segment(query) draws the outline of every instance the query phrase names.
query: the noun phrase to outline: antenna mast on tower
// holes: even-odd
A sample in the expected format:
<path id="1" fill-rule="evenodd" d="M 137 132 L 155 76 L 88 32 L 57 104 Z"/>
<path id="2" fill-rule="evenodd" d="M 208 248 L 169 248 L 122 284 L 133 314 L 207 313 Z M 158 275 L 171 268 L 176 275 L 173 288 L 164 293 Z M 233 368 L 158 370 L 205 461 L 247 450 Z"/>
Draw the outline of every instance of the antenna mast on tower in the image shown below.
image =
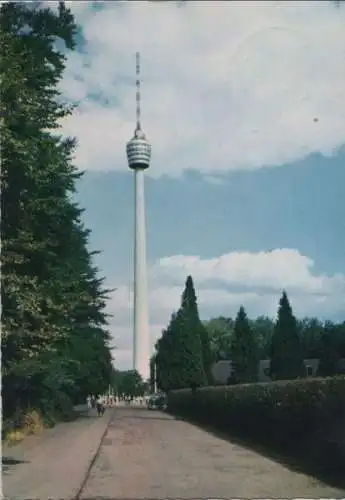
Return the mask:
<path id="1" fill-rule="evenodd" d="M 136 51 L 136 129 L 137 131 L 141 130 L 141 105 L 140 84 L 140 53 Z"/>

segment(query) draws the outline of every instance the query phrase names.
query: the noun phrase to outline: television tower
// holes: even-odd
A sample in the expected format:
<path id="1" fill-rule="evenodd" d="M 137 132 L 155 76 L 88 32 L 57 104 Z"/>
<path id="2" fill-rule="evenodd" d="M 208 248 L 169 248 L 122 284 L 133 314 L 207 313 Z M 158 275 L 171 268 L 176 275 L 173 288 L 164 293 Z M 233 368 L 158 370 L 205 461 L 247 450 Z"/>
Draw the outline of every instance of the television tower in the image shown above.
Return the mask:
<path id="1" fill-rule="evenodd" d="M 147 140 L 145 135 L 141 128 L 140 75 L 140 55 L 137 51 L 136 56 L 136 126 L 133 137 L 127 144 L 126 148 L 129 167 L 134 171 L 135 207 L 134 261 L 134 318 L 133 325 L 134 329 L 133 336 L 133 368 L 137 370 L 143 379 L 147 380 L 149 376 L 149 364 L 150 350 L 147 289 L 146 246 L 145 201 L 144 192 L 144 172 L 149 166 L 151 155 L 151 146 Z"/>

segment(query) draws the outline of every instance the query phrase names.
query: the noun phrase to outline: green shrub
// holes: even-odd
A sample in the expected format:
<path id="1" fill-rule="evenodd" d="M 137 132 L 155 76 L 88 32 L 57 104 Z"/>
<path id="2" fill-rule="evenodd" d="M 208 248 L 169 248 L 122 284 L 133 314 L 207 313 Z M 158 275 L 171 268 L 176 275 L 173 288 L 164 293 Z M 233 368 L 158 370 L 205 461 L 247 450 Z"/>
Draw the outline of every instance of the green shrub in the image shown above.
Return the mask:
<path id="1" fill-rule="evenodd" d="M 41 413 L 35 409 L 27 409 L 25 412 L 17 409 L 12 419 L 3 420 L 2 439 L 9 444 L 13 444 L 22 440 L 28 435 L 37 434 L 43 431 L 44 427 L 45 427 L 44 420 Z"/>
<path id="2" fill-rule="evenodd" d="M 73 409 L 73 404 L 71 399 L 68 395 L 63 392 L 59 391 L 56 395 L 55 404 L 55 414 L 59 419 L 63 421 L 69 421 L 75 419 L 75 413 Z"/>
<path id="3" fill-rule="evenodd" d="M 3 420 L 2 431 L 2 439 L 9 443 L 14 443 L 20 441 L 30 434 L 36 434 L 40 432 L 45 428 L 50 428 L 55 426 L 55 424 L 61 421 L 70 421 L 75 419 L 76 415 L 73 409 L 72 399 L 62 391 L 56 391 L 53 393 L 47 394 L 40 399 L 36 407 L 21 408 L 17 408 L 11 416 Z"/>
<path id="4" fill-rule="evenodd" d="M 264 441 L 271 441 L 282 444 L 292 443 L 324 431 L 330 427 L 334 421 L 339 420 L 345 413 L 345 376 L 333 378 L 325 378 L 305 379 L 267 383 L 247 384 L 232 386 L 210 387 L 199 388 L 196 392 L 185 389 L 169 393 L 168 400 L 168 411 L 174 414 L 212 425 L 225 430 L 234 431 L 238 434 Z"/>

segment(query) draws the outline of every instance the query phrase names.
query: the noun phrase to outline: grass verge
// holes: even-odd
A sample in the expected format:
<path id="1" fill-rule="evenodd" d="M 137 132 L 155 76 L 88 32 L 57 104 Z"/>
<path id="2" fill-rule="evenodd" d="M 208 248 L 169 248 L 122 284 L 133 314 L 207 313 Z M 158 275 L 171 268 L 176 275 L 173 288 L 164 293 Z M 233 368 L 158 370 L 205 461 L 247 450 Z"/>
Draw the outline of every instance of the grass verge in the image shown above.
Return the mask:
<path id="1" fill-rule="evenodd" d="M 29 409 L 25 412 L 18 410 L 12 418 L 4 419 L 2 426 L 2 440 L 4 444 L 11 446 L 19 443 L 28 436 L 38 434 L 44 431 L 45 429 L 54 427 L 59 422 L 73 421 L 77 418 L 78 414 L 72 407 L 69 411 L 59 412 L 52 412 L 44 414 L 40 411 L 36 409 Z"/>

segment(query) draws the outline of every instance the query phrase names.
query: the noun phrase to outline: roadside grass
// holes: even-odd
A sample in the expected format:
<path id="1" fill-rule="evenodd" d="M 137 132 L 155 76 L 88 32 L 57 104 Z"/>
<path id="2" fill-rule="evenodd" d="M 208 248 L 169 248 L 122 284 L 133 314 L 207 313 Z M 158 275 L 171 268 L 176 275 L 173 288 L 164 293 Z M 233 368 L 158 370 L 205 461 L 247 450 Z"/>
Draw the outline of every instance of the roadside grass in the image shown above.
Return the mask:
<path id="1" fill-rule="evenodd" d="M 30 409 L 25 412 L 18 410 L 12 418 L 4 420 L 2 424 L 2 442 L 10 446 L 14 446 L 24 440 L 27 436 L 39 434 L 45 430 L 45 429 L 54 427 L 59 422 L 66 422 L 75 420 L 80 413 L 72 408 L 68 411 L 58 412 L 51 412 L 44 414 L 36 409 Z"/>

